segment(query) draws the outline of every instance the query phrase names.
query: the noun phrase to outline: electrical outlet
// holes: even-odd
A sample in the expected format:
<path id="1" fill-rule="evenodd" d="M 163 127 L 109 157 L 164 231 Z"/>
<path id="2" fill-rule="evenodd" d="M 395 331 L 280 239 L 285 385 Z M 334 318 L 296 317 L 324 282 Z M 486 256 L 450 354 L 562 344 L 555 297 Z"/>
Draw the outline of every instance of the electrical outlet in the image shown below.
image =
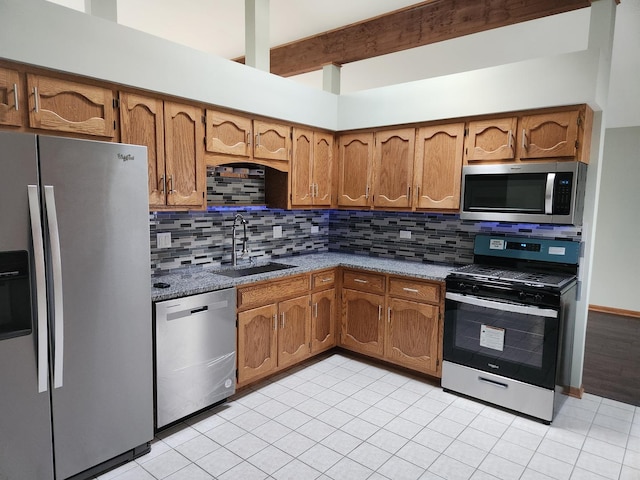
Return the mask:
<path id="1" fill-rule="evenodd" d="M 274 239 L 281 238 L 282 236 L 282 226 L 273 226 L 273 237 Z"/>
<path id="2" fill-rule="evenodd" d="M 171 232 L 164 232 L 160 233 L 157 233 L 157 247 L 160 248 L 170 248 L 172 243 L 171 238 Z"/>
<path id="3" fill-rule="evenodd" d="M 400 239 L 411 239 L 411 231 L 404 230 L 400 230 L 399 233 Z"/>
<path id="4" fill-rule="evenodd" d="M 315 225 L 312 225 L 311 228 L 311 234 L 315 234 L 319 233 L 319 226 Z"/>

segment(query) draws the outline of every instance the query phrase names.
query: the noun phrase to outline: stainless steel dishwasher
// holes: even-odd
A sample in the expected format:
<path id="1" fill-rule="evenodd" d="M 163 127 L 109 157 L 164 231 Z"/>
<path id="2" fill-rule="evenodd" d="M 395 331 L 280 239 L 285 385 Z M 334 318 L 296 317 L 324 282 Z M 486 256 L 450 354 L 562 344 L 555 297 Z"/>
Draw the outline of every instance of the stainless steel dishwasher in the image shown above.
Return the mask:
<path id="1" fill-rule="evenodd" d="M 156 429 L 160 429 L 191 414 L 224 400 L 235 392 L 236 380 L 236 288 L 231 288 L 155 303 L 155 409 Z"/>

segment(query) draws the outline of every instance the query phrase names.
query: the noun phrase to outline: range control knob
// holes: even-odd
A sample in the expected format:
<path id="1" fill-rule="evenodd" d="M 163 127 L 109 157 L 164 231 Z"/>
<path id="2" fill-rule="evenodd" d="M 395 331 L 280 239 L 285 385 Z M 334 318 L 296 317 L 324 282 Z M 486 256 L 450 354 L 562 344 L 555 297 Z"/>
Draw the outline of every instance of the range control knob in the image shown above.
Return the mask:
<path id="1" fill-rule="evenodd" d="M 458 288 L 462 291 L 464 291 L 466 289 L 467 285 L 463 282 L 459 282 L 458 284 Z"/>
<path id="2" fill-rule="evenodd" d="M 525 291 L 520 291 L 518 294 L 518 298 L 521 300 L 525 300 L 527 297 L 527 295 Z"/>
<path id="3" fill-rule="evenodd" d="M 478 285 L 474 285 L 471 287 L 471 291 L 474 293 L 480 292 L 479 291 L 480 289 Z"/>
<path id="4" fill-rule="evenodd" d="M 534 296 L 534 300 L 536 303 L 540 303 L 542 300 L 542 295 L 540 294 L 535 294 Z"/>

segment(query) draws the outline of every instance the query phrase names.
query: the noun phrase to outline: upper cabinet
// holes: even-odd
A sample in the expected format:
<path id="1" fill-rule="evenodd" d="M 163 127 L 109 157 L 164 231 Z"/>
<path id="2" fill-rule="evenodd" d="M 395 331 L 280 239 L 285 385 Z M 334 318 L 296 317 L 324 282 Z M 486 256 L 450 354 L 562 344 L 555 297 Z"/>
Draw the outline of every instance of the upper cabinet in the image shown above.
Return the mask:
<path id="1" fill-rule="evenodd" d="M 347 134 L 339 136 L 339 165 L 338 188 L 338 205 L 345 207 L 366 207 L 370 205 L 370 195 L 373 161 L 374 134 L 370 131 L 365 133 Z"/>
<path id="2" fill-rule="evenodd" d="M 473 121 L 469 122 L 467 139 L 465 147 L 465 158 L 467 162 L 487 162 L 499 160 L 511 160 L 515 159 L 515 138 L 517 127 L 517 117 L 507 117 L 509 118 Z"/>
<path id="3" fill-rule="evenodd" d="M 22 126 L 22 118 L 20 108 L 22 88 L 22 84 L 21 75 L 16 70 L 0 68 L 0 125 L 11 126 Z"/>
<path id="4" fill-rule="evenodd" d="M 544 161 L 579 161 L 588 163 L 592 121 L 592 110 L 586 105 L 572 107 L 564 107 L 533 114 L 527 114 L 502 118 L 491 118 L 468 122 L 468 133 L 465 144 L 464 160 L 466 164 Z"/>
<path id="5" fill-rule="evenodd" d="M 578 149 L 578 137 L 580 122 L 579 111 L 570 111 L 536 115 L 523 116 L 521 120 L 520 132 L 521 136 L 518 146 L 518 155 L 520 159 L 541 159 L 563 157 L 575 157 Z"/>
<path id="6" fill-rule="evenodd" d="M 377 207 L 402 208 L 407 208 L 411 206 L 411 186 L 413 178 L 414 149 L 415 141 L 415 128 L 406 128 L 395 130 L 376 132 L 375 137 L 374 171 L 373 205 Z"/>
<path id="7" fill-rule="evenodd" d="M 204 131 L 202 121 L 202 110 L 196 107 L 133 94 L 120 93 L 121 142 L 147 146 L 149 175 L 148 174 L 149 202 L 151 207 L 179 209 L 190 208 L 199 209 L 205 207 L 206 182 L 206 168 L 204 164 L 203 147 Z"/>
<path id="8" fill-rule="evenodd" d="M 291 206 L 296 207 L 319 206 L 330 206 L 332 202 L 332 180 L 334 143 L 332 134 L 295 127 L 293 131 L 293 153 L 290 176 Z"/>
<path id="9" fill-rule="evenodd" d="M 291 154 L 291 127 L 284 124 L 255 120 L 238 115 L 206 109 L 206 150 L 208 157 L 207 163 L 211 165 L 218 165 L 228 163 L 251 162 L 275 168 L 282 171 L 288 171 Z"/>
<path id="10" fill-rule="evenodd" d="M 415 192 L 415 207 L 419 209 L 442 210 L 458 210 L 460 203 L 460 191 L 464 136 L 464 123 L 457 123 L 418 128 L 416 137 L 415 172 L 414 178 Z"/>
<path id="11" fill-rule="evenodd" d="M 27 86 L 29 93 L 29 127 L 48 130 L 111 138 L 115 136 L 116 129 L 114 108 L 115 104 L 115 94 L 113 90 L 93 85 L 79 83 L 33 74 L 27 74 Z"/>

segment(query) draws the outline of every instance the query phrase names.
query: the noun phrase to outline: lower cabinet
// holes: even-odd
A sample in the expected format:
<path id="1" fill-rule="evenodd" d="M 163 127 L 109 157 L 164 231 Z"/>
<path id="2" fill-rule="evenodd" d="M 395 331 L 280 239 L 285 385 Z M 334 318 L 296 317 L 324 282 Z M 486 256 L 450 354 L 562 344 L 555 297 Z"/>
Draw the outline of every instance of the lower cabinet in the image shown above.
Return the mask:
<path id="1" fill-rule="evenodd" d="M 243 312 L 238 313 L 238 349 L 237 353 L 238 363 L 238 383 L 243 383 L 267 375 L 275 370 L 277 366 L 277 305 L 273 304 Z"/>
<path id="2" fill-rule="evenodd" d="M 310 338 L 311 334 L 310 309 L 310 299 L 309 294 L 278 303 L 278 310 L 280 322 L 278 330 L 278 367 L 281 368 L 297 363 L 308 357 L 310 353 Z"/>
<path id="3" fill-rule="evenodd" d="M 441 360 L 443 293 L 443 286 L 442 282 L 426 281 L 353 270 L 344 270 L 343 276 L 341 332 L 340 345 L 346 349 L 374 357 L 434 376 L 440 376 Z"/>
<path id="4" fill-rule="evenodd" d="M 314 272 L 311 277 L 312 286 L 311 305 L 311 353 L 315 354 L 330 349 L 336 345 L 336 314 L 337 310 L 336 305 L 337 299 L 336 295 L 335 280 L 336 272 L 334 268 L 330 270 Z"/>

